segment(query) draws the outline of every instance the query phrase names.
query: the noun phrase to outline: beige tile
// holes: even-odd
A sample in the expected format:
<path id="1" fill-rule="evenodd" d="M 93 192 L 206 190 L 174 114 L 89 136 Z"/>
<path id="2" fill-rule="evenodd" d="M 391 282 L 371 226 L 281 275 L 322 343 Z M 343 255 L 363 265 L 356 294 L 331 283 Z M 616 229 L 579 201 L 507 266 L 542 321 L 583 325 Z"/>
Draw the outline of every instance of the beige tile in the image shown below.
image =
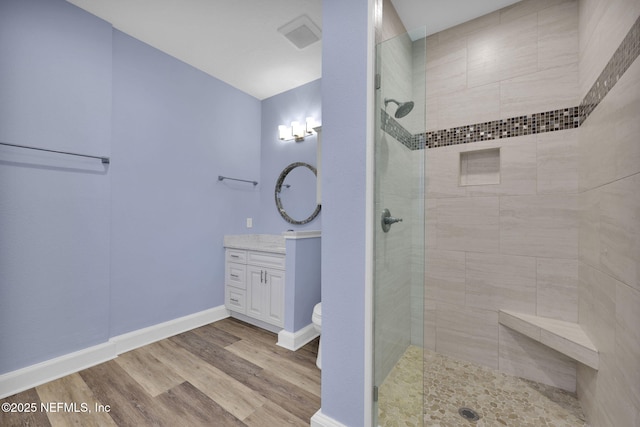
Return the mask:
<path id="1" fill-rule="evenodd" d="M 438 309 L 437 314 L 436 351 L 441 354 L 468 361 L 493 368 L 498 370 L 498 315 L 496 311 L 479 309 L 457 305 L 450 305 L 442 304 Z"/>
<path id="2" fill-rule="evenodd" d="M 536 193 L 536 178 L 537 174 L 536 161 L 536 135 L 529 135 L 502 140 L 498 142 L 487 142 L 479 143 L 477 147 L 487 148 L 500 147 L 500 183 L 489 185 L 475 185 L 467 187 L 467 194 L 471 196 L 512 195 L 531 195 Z M 477 144 L 468 144 L 475 146 Z"/>
<path id="3" fill-rule="evenodd" d="M 578 64 L 574 62 L 567 65 L 546 69 L 505 80 L 500 82 L 500 118 L 506 118 L 530 114 L 536 112 L 541 112 L 577 106 L 580 102 L 578 94 Z"/>
<path id="4" fill-rule="evenodd" d="M 416 406 L 407 405 L 412 399 L 405 399 L 406 394 L 416 394 L 411 381 L 396 384 L 396 394 L 385 398 L 401 408 L 394 415 L 422 413 L 424 408 L 424 419 L 414 419 L 398 416 L 393 417 L 388 423 L 383 417 L 380 427 L 389 427 L 403 425 L 414 425 L 437 426 L 501 426 L 506 425 L 518 427 L 548 425 L 569 427 L 586 425 L 583 412 L 575 395 L 557 388 L 499 372 L 464 361 L 425 351 L 424 358 L 415 361 L 410 372 L 421 371 L 423 360 L 426 367 L 424 374 L 424 406 L 420 403 Z M 469 423 L 461 420 L 458 410 L 462 406 L 472 407 L 483 417 L 476 423 Z M 410 380 L 414 375 L 407 375 Z M 418 381 L 422 381 L 423 377 L 419 377 Z"/>
<path id="5" fill-rule="evenodd" d="M 381 93 L 382 99 L 387 98 L 391 98 L 399 100 L 408 99 L 412 96 L 412 42 L 407 33 L 399 36 L 387 41 L 379 46 L 379 53 L 381 68 Z M 387 111 L 395 112 L 395 104 L 388 106 Z"/>
<path id="6" fill-rule="evenodd" d="M 577 364 L 577 388 L 576 393 L 580 396 L 580 400 L 586 416 L 593 425 L 596 415 L 596 406 L 595 402 L 597 377 L 598 371 L 581 364 Z"/>
<path id="7" fill-rule="evenodd" d="M 405 27 L 390 0 L 383 0 L 382 8 L 386 12 L 382 14 L 382 20 L 380 32 L 380 41 L 388 40 L 404 33 L 407 31 Z"/>
<path id="8" fill-rule="evenodd" d="M 601 199 L 600 188 L 590 190 L 579 194 L 580 217 L 579 222 L 579 259 L 590 266 L 595 267 L 599 265 L 600 249 L 600 219 L 601 215 L 600 210 Z"/>
<path id="9" fill-rule="evenodd" d="M 378 415 L 376 425 L 380 427 L 390 427 L 399 423 L 407 425 L 417 425 L 422 424 L 423 411 L 422 411 L 425 386 L 423 378 L 424 352 L 422 348 L 413 345 L 408 347 L 392 370 L 379 386 L 377 405 L 377 411 Z"/>
<path id="10" fill-rule="evenodd" d="M 441 129 L 441 126 L 439 125 L 438 116 L 439 109 L 438 104 L 438 97 L 436 96 L 427 97 L 425 101 L 426 105 L 424 110 L 426 115 L 424 120 L 425 126 L 425 131 L 433 131 Z"/>
<path id="11" fill-rule="evenodd" d="M 571 2 L 575 2 L 575 0 L 523 0 L 500 10 L 500 23 L 508 22 L 521 17 L 543 11 L 548 8 L 559 5 L 568 1 Z"/>
<path id="12" fill-rule="evenodd" d="M 577 260 L 556 259 L 548 258 L 538 258 L 536 263 L 537 281 L 537 295 L 536 314 L 540 316 L 567 321 L 578 322 L 578 264 Z"/>
<path id="13" fill-rule="evenodd" d="M 468 53 L 468 79 L 467 84 L 470 88 L 481 86 L 532 73 L 537 72 L 537 14 L 530 14 L 478 32 L 469 38 L 467 47 Z"/>
<path id="14" fill-rule="evenodd" d="M 610 184 L 605 185 L 599 189 L 601 198 L 600 211 L 600 266 L 603 272 L 611 275 L 615 278 L 635 288 L 640 291 L 640 173 L 633 176 L 616 181 Z"/>
<path id="15" fill-rule="evenodd" d="M 437 199 L 427 197 L 425 201 L 425 244 L 427 248 L 432 248 L 437 246 Z"/>
<path id="16" fill-rule="evenodd" d="M 579 154 L 578 156 L 579 143 L 578 139 L 579 133 L 579 129 L 571 129 L 558 132 L 550 132 L 537 135 L 537 194 L 563 193 L 576 193 L 578 190 L 578 182 L 579 174 L 578 170 Z"/>
<path id="17" fill-rule="evenodd" d="M 425 310 L 424 315 L 424 326 L 423 330 L 424 338 L 424 348 L 435 352 L 436 344 L 436 318 L 437 312 L 434 308 L 434 310 Z"/>
<path id="18" fill-rule="evenodd" d="M 492 185 L 500 183 L 500 148 L 486 149 L 460 152 L 460 185 L 467 186 L 485 185 L 486 184 Z"/>
<path id="19" fill-rule="evenodd" d="M 500 88 L 498 82 L 489 82 L 488 84 L 480 85 L 439 96 L 438 99 L 438 125 L 443 129 L 494 120 L 498 118 L 500 113 Z"/>
<path id="20" fill-rule="evenodd" d="M 629 411 L 629 409 L 623 409 L 620 392 L 617 379 L 626 374 L 619 370 L 613 353 L 601 354 L 601 363 L 599 367 L 596 385 L 596 397 L 595 404 L 598 412 L 593 422 L 594 425 L 601 426 L 607 426 L 630 425 L 628 424 L 618 424 Z"/>
<path id="21" fill-rule="evenodd" d="M 640 3 L 636 0 L 621 0 L 606 2 L 598 0 L 582 0 L 579 8 L 580 30 L 580 90 L 581 96 L 585 95 L 591 87 L 640 14 Z"/>
<path id="22" fill-rule="evenodd" d="M 428 96 L 426 80 L 426 45 L 425 38 L 412 42 L 412 92 L 411 97 L 414 102 L 414 108 L 411 113 L 404 119 L 410 119 L 407 129 L 413 134 L 423 132 L 432 128 L 430 126 L 437 125 L 437 121 L 432 120 L 435 110 L 437 113 L 437 99 L 432 96 Z"/>
<path id="23" fill-rule="evenodd" d="M 536 341 L 540 341 L 541 327 L 528 319 L 523 314 L 501 310 L 499 312 L 499 324 L 507 327 Z"/>
<path id="24" fill-rule="evenodd" d="M 620 380 L 617 396 L 622 399 L 627 398 L 627 402 L 640 402 L 640 291 L 619 283 L 616 288 L 616 344 L 615 351 L 619 370 L 624 373 Z M 631 411 L 632 407 L 626 406 L 629 413 L 628 418 L 632 419 L 634 415 L 638 421 L 638 405 L 636 404 L 635 414 Z"/>
<path id="25" fill-rule="evenodd" d="M 577 195 L 539 195 L 537 196 L 509 196 L 501 197 L 500 204 L 500 247 L 502 253 L 543 257 L 553 257 L 573 259 L 577 258 L 578 234 L 578 202 Z"/>
<path id="26" fill-rule="evenodd" d="M 498 215 L 499 201 L 497 197 L 476 197 L 472 198 L 439 199 L 437 211 L 437 239 L 438 249 L 443 250 L 485 252 L 497 252 L 499 248 L 499 220 Z"/>
<path id="27" fill-rule="evenodd" d="M 572 64 L 577 64 L 579 47 L 578 40 L 578 0 L 571 0 L 569 1 L 564 1 L 542 10 L 538 14 L 538 69 L 540 70 Z"/>
<path id="28" fill-rule="evenodd" d="M 434 49 L 427 51 L 426 74 L 426 82 L 429 89 L 429 94 L 437 96 L 466 89 L 467 79 L 467 56 L 466 39 L 456 39 L 441 43 Z"/>
<path id="29" fill-rule="evenodd" d="M 466 260 L 466 297 L 465 301 L 467 306 L 496 311 L 502 309 L 534 314 L 536 307 L 536 260 L 532 257 L 528 257 L 493 254 L 467 253 Z"/>
<path id="30" fill-rule="evenodd" d="M 466 197 L 466 188 L 459 186 L 459 153 L 448 150 L 437 148 L 428 150 L 426 154 L 426 187 L 427 199 L 434 199 L 452 197 Z"/>
<path id="31" fill-rule="evenodd" d="M 582 191 L 593 189 L 613 180 L 612 176 L 616 175 L 616 165 L 615 154 L 611 152 L 616 148 L 618 141 L 614 139 L 615 131 L 609 123 L 616 118 L 610 102 L 610 93 L 579 128 L 579 152 L 578 170 L 579 174 L 579 186 Z M 607 145 L 601 142 L 607 140 Z"/>
<path id="32" fill-rule="evenodd" d="M 445 42 L 454 39 L 464 38 L 484 29 L 492 28 L 498 25 L 500 21 L 500 12 L 496 11 L 482 16 L 442 31 L 438 34 L 440 42 Z"/>
<path id="33" fill-rule="evenodd" d="M 434 250 L 429 250 L 427 253 L 427 261 L 425 266 L 426 284 L 426 288 L 429 292 L 433 292 L 436 302 L 442 302 L 452 304 L 460 303 L 465 297 L 465 253 L 461 252 Z"/>
<path id="34" fill-rule="evenodd" d="M 593 188 L 640 172 L 640 144 L 638 144 L 638 135 L 640 135 L 640 99 L 637 95 L 640 91 L 640 60 L 636 59 L 634 62 L 580 128 L 580 175 L 581 187 L 587 189 Z"/>
<path id="35" fill-rule="evenodd" d="M 576 390 L 576 371 L 575 362 L 566 356 L 548 347 L 504 326 L 500 326 L 499 333 L 500 340 L 499 349 L 499 368 L 501 372 L 560 388 L 572 392 Z"/>
<path id="36" fill-rule="evenodd" d="M 579 323 L 599 351 L 603 358 L 613 354 L 615 350 L 615 327 L 616 323 L 615 300 L 616 286 L 619 282 L 596 269 L 580 263 L 579 268 Z"/>
<path id="37" fill-rule="evenodd" d="M 540 342 L 545 345 L 564 354 L 570 358 L 591 367 L 595 369 L 599 368 L 600 359 L 599 354 L 582 329 L 574 328 L 565 328 L 565 333 L 561 335 L 548 330 L 542 329 L 541 334 Z M 580 341 L 586 342 L 586 345 L 580 345 Z"/>
<path id="38" fill-rule="evenodd" d="M 499 314 L 499 319 L 500 323 L 552 348 L 568 356 L 584 363 L 596 369 L 598 366 L 598 351 L 594 344 L 582 328 L 578 323 L 560 320 L 528 314 L 511 311 L 501 310 Z"/>

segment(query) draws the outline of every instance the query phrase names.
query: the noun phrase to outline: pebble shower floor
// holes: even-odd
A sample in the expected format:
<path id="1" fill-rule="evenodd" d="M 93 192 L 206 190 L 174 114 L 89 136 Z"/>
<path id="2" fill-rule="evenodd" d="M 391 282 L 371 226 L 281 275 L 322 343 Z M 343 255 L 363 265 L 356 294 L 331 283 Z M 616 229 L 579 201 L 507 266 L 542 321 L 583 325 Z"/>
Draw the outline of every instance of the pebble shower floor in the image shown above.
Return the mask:
<path id="1" fill-rule="evenodd" d="M 474 427 L 510 426 L 515 427 L 564 427 L 587 426 L 580 404 L 574 394 L 560 389 L 504 374 L 488 368 L 457 360 L 427 350 L 423 350 L 411 345 L 379 388 L 379 418 L 378 423 L 380 427 Z M 459 415 L 458 410 L 463 407 L 471 408 L 480 414 L 479 421 L 468 421 Z M 421 402 L 424 397 L 424 408 Z"/>

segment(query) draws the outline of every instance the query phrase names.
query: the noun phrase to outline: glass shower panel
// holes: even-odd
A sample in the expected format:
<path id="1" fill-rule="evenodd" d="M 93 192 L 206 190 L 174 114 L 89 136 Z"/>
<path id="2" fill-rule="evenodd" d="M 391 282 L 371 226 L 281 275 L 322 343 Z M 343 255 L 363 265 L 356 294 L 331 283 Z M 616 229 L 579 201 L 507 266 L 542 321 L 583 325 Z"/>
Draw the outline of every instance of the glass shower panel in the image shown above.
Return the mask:
<path id="1" fill-rule="evenodd" d="M 417 426 L 423 425 L 423 399 L 424 249 L 425 210 L 424 205 L 424 150 L 419 149 L 418 136 L 425 128 L 425 56 L 424 43 L 414 43 L 406 33 L 378 44 L 376 48 L 377 73 L 375 139 L 375 179 L 374 200 L 376 217 L 374 235 L 374 363 L 374 426 L 405 425 L 401 420 Z"/>

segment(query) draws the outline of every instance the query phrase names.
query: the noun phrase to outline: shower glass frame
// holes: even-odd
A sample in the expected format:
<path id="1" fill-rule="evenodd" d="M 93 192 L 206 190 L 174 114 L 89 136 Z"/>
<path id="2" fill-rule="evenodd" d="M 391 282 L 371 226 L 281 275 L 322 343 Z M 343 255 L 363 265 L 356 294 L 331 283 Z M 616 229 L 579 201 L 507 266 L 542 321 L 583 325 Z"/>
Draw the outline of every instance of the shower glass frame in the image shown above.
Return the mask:
<path id="1" fill-rule="evenodd" d="M 373 425 L 384 427 L 386 418 L 399 422 L 398 414 L 407 411 L 407 407 L 401 408 L 393 397 L 393 381 L 397 380 L 400 366 L 407 367 L 407 355 L 411 355 L 411 372 L 404 378 L 411 378 L 411 392 L 402 396 L 400 400 L 410 408 L 410 421 L 419 426 L 424 424 L 424 272 L 425 250 L 425 150 L 412 149 L 412 136 L 424 132 L 426 125 L 426 77 L 425 68 L 426 54 L 424 43 L 415 45 L 405 33 L 376 44 L 375 136 L 374 173 L 374 225 L 373 312 Z M 401 103 L 415 102 L 413 110 L 402 118 L 394 118 L 397 107 L 394 103 L 385 103 L 385 99 L 396 99 Z M 381 215 L 384 209 L 389 209 L 393 217 L 402 218 L 402 222 L 394 223 L 386 233 L 383 229 Z"/>

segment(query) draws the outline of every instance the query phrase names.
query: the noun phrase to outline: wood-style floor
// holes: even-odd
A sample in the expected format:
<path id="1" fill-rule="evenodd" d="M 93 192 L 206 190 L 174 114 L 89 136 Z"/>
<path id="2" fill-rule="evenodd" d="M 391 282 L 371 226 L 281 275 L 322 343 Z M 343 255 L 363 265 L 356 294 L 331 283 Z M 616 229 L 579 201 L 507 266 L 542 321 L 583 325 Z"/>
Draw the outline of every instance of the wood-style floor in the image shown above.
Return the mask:
<path id="1" fill-rule="evenodd" d="M 16 414 L 0 411 L 0 426 L 136 426 L 253 426 L 257 427 L 308 426 L 310 418 L 320 407 L 320 370 L 315 366 L 318 344 L 317 339 L 295 352 L 276 346 L 277 335 L 232 318 L 228 318 L 128 352 L 110 361 L 0 400 L 0 403 L 35 404 L 36 412 Z M 49 406 L 43 410 L 41 403 Z"/>

